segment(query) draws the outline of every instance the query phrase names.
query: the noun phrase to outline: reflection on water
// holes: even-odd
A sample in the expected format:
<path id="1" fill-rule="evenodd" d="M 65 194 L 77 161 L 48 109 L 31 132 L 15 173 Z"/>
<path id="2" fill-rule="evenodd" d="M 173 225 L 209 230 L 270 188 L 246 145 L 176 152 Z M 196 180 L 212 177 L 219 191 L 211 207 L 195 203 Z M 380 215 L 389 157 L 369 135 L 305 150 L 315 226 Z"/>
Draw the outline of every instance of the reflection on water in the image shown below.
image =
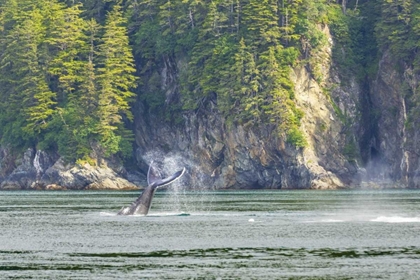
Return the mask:
<path id="1" fill-rule="evenodd" d="M 146 279 L 317 279 L 420 279 L 420 269 L 418 265 L 420 257 L 420 191 L 411 190 L 389 191 L 257 191 L 178 193 L 175 200 L 170 192 L 157 193 L 149 216 L 115 216 L 119 209 L 137 197 L 137 192 L 0 192 L 0 279 Z"/>

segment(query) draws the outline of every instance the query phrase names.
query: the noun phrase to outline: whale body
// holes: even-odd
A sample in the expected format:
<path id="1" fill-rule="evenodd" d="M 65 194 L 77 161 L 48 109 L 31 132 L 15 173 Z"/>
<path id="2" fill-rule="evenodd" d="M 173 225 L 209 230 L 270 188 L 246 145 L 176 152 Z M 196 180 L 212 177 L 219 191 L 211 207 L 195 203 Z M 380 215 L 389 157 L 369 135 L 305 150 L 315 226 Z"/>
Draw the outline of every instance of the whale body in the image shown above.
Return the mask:
<path id="1" fill-rule="evenodd" d="M 147 177 L 148 186 L 144 189 L 142 193 L 131 205 L 127 207 L 123 207 L 118 213 L 118 215 L 147 215 L 150 209 L 154 195 L 158 187 L 161 187 L 169 184 L 175 181 L 181 177 L 185 172 L 185 167 L 181 170 L 166 178 L 162 178 L 158 170 L 153 167 L 153 161 L 149 166 Z"/>

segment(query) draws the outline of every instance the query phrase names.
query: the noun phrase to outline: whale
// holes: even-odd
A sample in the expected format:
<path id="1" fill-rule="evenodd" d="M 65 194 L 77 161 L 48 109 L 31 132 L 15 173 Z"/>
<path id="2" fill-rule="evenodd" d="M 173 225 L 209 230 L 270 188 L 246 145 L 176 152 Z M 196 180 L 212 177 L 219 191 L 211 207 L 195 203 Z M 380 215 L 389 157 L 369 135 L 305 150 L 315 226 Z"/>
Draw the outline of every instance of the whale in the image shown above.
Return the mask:
<path id="1" fill-rule="evenodd" d="M 143 191 L 139 197 L 128 207 L 124 207 L 119 211 L 117 215 L 142 215 L 146 216 L 150 210 L 153 198 L 155 193 L 158 188 L 168 185 L 179 179 L 185 172 L 185 166 L 183 169 L 176 172 L 169 177 L 163 178 L 157 168 L 154 167 L 154 163 L 151 162 L 148 170 L 147 177 L 147 181 L 148 185 Z"/>

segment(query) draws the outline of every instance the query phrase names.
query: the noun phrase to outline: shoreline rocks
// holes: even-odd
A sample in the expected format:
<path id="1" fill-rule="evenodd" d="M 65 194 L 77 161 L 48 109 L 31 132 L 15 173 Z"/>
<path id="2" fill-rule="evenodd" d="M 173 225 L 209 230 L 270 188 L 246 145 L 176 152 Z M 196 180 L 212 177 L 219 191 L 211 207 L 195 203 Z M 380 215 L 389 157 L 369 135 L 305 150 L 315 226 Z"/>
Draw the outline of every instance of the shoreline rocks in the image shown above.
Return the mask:
<path id="1" fill-rule="evenodd" d="M 54 159 L 50 154 L 40 150 L 36 150 L 30 148 L 24 153 L 22 157 L 14 160 L 19 164 L 8 174 L 4 174 L 0 179 L 0 190 L 136 190 L 141 189 L 137 185 L 127 180 L 108 166 L 98 166 L 94 167 L 88 164 L 82 166 L 65 164 L 61 158 Z"/>

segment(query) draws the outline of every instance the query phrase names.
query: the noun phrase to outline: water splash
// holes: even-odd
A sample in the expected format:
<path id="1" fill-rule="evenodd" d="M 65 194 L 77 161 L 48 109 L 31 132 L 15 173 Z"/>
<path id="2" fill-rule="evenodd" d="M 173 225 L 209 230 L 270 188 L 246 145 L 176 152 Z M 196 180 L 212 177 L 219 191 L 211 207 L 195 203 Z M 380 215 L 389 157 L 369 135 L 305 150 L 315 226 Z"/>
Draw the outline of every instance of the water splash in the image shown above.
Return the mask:
<path id="1" fill-rule="evenodd" d="M 100 212 L 100 216 L 109 217 L 107 216 L 111 217 L 115 217 L 118 215 L 114 212 Z"/>
<path id="2" fill-rule="evenodd" d="M 160 150 L 153 150 L 142 156 L 143 159 L 148 165 L 153 161 L 155 165 L 161 172 L 164 177 L 169 175 L 185 167 L 187 171 L 180 179 L 168 185 L 165 197 L 165 203 L 169 211 L 179 213 L 187 213 L 203 211 L 204 205 L 209 203 L 209 199 L 213 201 L 213 196 L 209 195 L 208 191 L 213 189 L 211 182 L 205 179 L 208 177 L 193 160 L 188 159 L 181 155 L 176 153 L 165 153 Z"/>
<path id="3" fill-rule="evenodd" d="M 410 217 L 392 216 L 380 216 L 376 218 L 371 220 L 373 222 L 395 223 L 419 223 L 420 221 L 420 217 Z"/>
<path id="4" fill-rule="evenodd" d="M 321 222 L 328 223 L 340 223 L 345 221 L 341 219 L 324 219 L 322 220 L 321 221 Z"/>

